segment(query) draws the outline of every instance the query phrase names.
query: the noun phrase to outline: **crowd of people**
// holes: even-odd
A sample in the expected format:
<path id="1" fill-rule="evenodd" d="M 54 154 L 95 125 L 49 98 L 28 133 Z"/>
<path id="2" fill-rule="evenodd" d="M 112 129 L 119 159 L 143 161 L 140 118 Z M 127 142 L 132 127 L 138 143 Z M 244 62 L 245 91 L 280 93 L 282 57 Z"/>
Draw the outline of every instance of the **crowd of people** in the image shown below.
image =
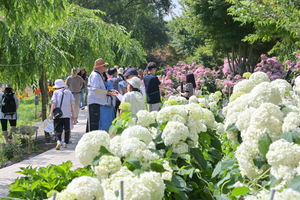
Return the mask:
<path id="1" fill-rule="evenodd" d="M 88 114 L 86 128 L 86 132 L 97 130 L 103 130 L 108 131 L 114 119 L 118 116 L 122 114 L 123 110 L 118 107 L 125 102 L 130 103 L 131 116 L 135 116 L 138 111 L 146 109 L 145 103 L 149 112 L 160 110 L 161 94 L 161 90 L 164 84 L 164 76 L 160 79 L 156 76 L 157 66 L 155 62 L 148 62 L 144 75 L 143 70 L 127 66 L 125 70 L 121 67 L 115 66 L 111 68 L 107 68 L 108 64 L 101 57 L 94 62 L 93 71 L 87 76 L 86 68 L 78 70 L 73 68 L 70 74 L 65 81 L 61 79 L 56 79 L 54 83 L 55 90 L 52 95 L 49 119 L 53 120 L 55 136 L 57 141 L 56 149 L 58 150 L 62 147 L 66 147 L 70 140 L 71 134 L 71 130 L 78 121 L 79 110 L 84 110 L 87 106 Z M 188 98 L 193 95 L 196 84 L 193 73 L 186 74 L 185 86 L 182 86 L 181 96 Z M 7 127 L 7 121 L 8 119 L 12 127 L 16 127 L 17 113 L 11 118 L 7 117 L 0 111 L 0 118 L 5 139 L 8 140 Z M 62 111 L 62 115 L 58 117 L 54 117 L 54 111 L 58 108 Z M 12 92 L 10 87 L 7 87 L 2 95 L 6 92 Z M 15 96 L 16 106 L 20 106 L 18 100 Z"/>

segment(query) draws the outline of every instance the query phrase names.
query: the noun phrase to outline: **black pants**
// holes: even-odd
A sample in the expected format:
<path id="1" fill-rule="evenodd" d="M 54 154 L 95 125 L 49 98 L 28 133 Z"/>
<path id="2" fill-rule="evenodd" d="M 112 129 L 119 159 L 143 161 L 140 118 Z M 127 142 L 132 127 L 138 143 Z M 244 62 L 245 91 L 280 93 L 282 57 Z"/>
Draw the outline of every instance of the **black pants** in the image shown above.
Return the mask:
<path id="1" fill-rule="evenodd" d="M 100 104 L 92 104 L 88 105 L 88 110 L 89 114 L 87 122 L 86 131 L 87 132 L 89 132 L 95 130 L 99 130 L 100 111 Z"/>
<path id="2" fill-rule="evenodd" d="M 1 119 L 2 132 L 3 131 L 7 131 L 7 123 L 9 120 L 10 126 L 16 126 L 17 120 L 15 119 Z"/>
<path id="3" fill-rule="evenodd" d="M 65 133 L 65 137 L 64 139 L 66 144 L 70 143 L 69 142 L 70 132 L 70 118 L 56 118 L 58 119 L 54 119 L 54 128 L 56 139 L 60 141 L 62 140 L 61 136 L 64 129 Z"/>

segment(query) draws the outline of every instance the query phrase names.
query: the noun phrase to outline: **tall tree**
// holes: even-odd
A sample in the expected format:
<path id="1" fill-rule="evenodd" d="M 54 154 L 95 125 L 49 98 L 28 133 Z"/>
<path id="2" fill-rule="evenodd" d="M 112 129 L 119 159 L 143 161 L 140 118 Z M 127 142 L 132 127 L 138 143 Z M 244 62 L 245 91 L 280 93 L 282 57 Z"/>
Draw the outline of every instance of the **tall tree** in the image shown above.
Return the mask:
<path id="1" fill-rule="evenodd" d="M 265 49 L 271 48 L 266 44 L 262 45 L 261 41 L 251 44 L 242 40 L 247 35 L 254 32 L 253 24 L 248 24 L 242 25 L 242 23 L 234 21 L 233 17 L 227 13 L 227 9 L 232 5 L 222 0 L 200 0 L 196 1 L 190 0 L 182 0 L 185 9 L 184 16 L 190 16 L 192 19 L 185 18 L 186 24 L 185 26 L 189 33 L 195 35 L 193 32 L 197 33 L 199 41 L 204 41 L 204 44 L 200 44 L 200 46 L 209 46 L 213 53 L 212 55 L 218 54 L 218 52 L 223 54 L 226 58 L 231 60 L 231 71 L 233 75 L 238 74 L 242 74 L 246 71 L 253 71 L 261 53 L 265 52 Z M 203 48 L 197 48 L 197 51 L 200 50 L 206 53 Z"/>
<path id="2" fill-rule="evenodd" d="M 132 38 L 137 39 L 142 45 L 145 50 L 150 51 L 157 47 L 167 44 L 168 38 L 166 32 L 166 23 L 162 17 L 167 14 L 169 9 L 172 7 L 171 0 L 113 0 L 115 1 L 107 0 L 94 0 L 90 1 L 84 0 L 72 0 L 72 2 L 82 6 L 89 9 L 98 9 L 105 12 L 105 15 L 101 14 L 101 16 L 105 22 L 109 23 L 118 24 L 125 27 L 127 31 L 131 33 Z"/>
<path id="3" fill-rule="evenodd" d="M 246 0 L 242 1 L 238 0 L 226 0 L 233 5 L 229 8 L 230 14 L 234 16 L 234 19 L 244 24 L 253 23 L 255 28 L 255 32 L 245 37 L 245 40 L 252 42 L 259 40 L 268 41 L 275 40 L 276 44 L 269 53 L 275 53 L 283 57 L 288 58 L 288 55 L 296 51 L 299 51 L 299 40 L 300 38 L 299 33 L 300 29 L 299 25 L 300 17 L 300 1 L 296 0 L 288 0 L 290 1 L 282 0 L 272 1 L 250 0 Z"/>
<path id="4" fill-rule="evenodd" d="M 39 4 L 34 4 L 32 15 L 24 14 L 20 19 L 14 18 L 21 24 L 26 24 L 29 26 L 16 26 L 5 19 L 1 23 L 7 34 L 1 36 L 0 56 L 1 67 L 0 74 L 4 81 L 11 83 L 20 90 L 37 83 L 37 79 L 42 92 L 42 101 L 43 119 L 46 119 L 47 107 L 47 93 L 46 80 L 59 78 L 62 75 L 68 74 L 71 68 L 78 67 L 87 66 L 89 71 L 92 71 L 94 59 L 101 57 L 113 65 L 117 63 L 125 64 L 129 62 L 138 65 L 145 62 L 145 54 L 140 44 L 135 40 L 121 27 L 110 24 L 106 24 L 103 20 L 95 15 L 95 11 L 90 10 L 71 4 L 66 3 L 61 11 L 60 18 L 55 18 L 54 10 L 43 11 Z M 11 10 L 0 10 L 5 17 L 10 12 L 21 12 L 17 9 Z M 31 26 L 32 20 L 38 16 L 43 19 L 36 22 L 34 26 Z M 48 3 L 55 8 L 55 4 Z M 22 5 L 13 4 L 18 7 Z"/>

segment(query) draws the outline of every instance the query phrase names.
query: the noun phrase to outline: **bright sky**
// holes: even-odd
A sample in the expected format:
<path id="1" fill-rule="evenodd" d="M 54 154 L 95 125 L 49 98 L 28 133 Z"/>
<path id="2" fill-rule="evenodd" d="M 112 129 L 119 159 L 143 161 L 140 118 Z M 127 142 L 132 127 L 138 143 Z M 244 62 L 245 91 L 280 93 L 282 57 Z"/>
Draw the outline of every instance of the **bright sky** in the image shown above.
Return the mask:
<path id="1" fill-rule="evenodd" d="M 181 10 L 181 6 L 178 2 L 178 0 L 172 0 L 172 3 L 176 5 L 176 8 L 174 9 L 172 9 L 172 11 L 176 16 L 180 16 L 182 12 Z M 172 19 L 172 16 L 170 15 L 163 18 L 167 21 L 168 21 Z"/>

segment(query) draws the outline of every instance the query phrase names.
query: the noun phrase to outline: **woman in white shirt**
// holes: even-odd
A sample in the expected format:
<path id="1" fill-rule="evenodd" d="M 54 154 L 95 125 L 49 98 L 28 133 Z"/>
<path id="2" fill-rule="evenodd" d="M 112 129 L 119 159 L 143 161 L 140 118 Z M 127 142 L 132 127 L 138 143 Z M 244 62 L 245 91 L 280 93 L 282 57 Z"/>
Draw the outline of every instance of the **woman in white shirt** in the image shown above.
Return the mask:
<path id="1" fill-rule="evenodd" d="M 131 106 L 129 110 L 133 111 L 132 112 L 131 115 L 136 115 L 136 113 L 140 110 L 145 110 L 145 106 L 144 97 L 141 92 L 140 88 L 142 84 L 141 80 L 137 77 L 133 77 L 133 78 L 127 80 L 127 91 L 128 91 L 123 97 L 121 103 L 127 102 L 130 103 Z M 120 112 L 122 113 L 122 109 Z"/>

